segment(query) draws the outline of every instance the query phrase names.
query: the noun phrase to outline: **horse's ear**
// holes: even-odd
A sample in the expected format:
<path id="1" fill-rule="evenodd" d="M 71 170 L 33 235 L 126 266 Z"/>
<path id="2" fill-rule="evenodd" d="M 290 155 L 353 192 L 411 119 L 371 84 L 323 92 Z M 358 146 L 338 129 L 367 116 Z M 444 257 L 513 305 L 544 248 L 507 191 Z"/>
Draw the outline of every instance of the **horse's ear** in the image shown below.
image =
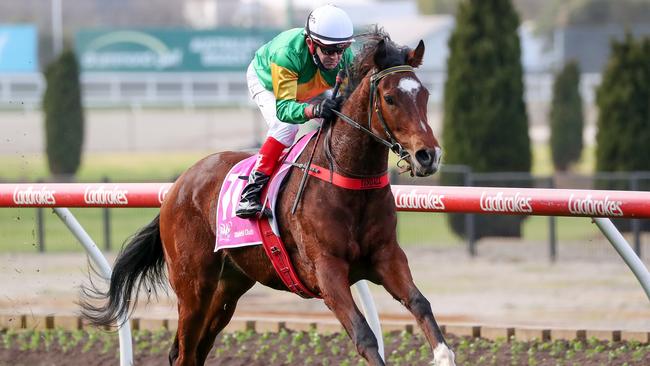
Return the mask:
<path id="1" fill-rule="evenodd" d="M 387 54 L 386 43 L 384 39 L 382 39 L 377 43 L 376 48 L 376 50 L 373 58 L 374 60 L 375 65 L 381 65 L 383 60 L 385 59 Z"/>
<path id="2" fill-rule="evenodd" d="M 425 48 L 423 40 L 420 40 L 416 48 L 408 51 L 407 58 L 407 64 L 415 68 L 419 67 L 422 63 Z"/>

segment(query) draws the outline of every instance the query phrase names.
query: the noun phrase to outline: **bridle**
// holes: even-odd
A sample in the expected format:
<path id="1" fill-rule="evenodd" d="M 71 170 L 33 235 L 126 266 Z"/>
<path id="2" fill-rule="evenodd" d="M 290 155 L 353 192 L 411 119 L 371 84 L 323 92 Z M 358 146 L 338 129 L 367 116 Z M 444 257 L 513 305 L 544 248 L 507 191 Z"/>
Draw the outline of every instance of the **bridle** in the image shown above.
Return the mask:
<path id="1" fill-rule="evenodd" d="M 412 177 L 414 175 L 412 167 L 409 159 L 410 155 L 396 139 L 394 135 L 386 123 L 381 111 L 379 104 L 379 93 L 378 84 L 385 77 L 391 74 L 402 72 L 413 72 L 413 68 L 409 65 L 399 65 L 382 70 L 370 76 L 370 85 L 368 111 L 368 129 L 349 117 L 335 110 L 332 111 L 341 119 L 352 126 L 368 134 L 377 141 L 383 144 L 399 156 L 398 166 L 402 172 L 410 171 Z M 331 127 L 332 121 L 325 121 L 319 130 L 311 154 L 307 163 L 303 165 L 292 164 L 305 171 L 297 192 L 291 212 L 293 215 L 300 201 L 308 175 L 311 168 L 311 162 L 322 130 L 328 126 Z M 334 166 L 336 165 L 338 169 L 350 176 L 366 178 L 371 177 L 379 177 L 387 175 L 385 171 L 378 175 L 373 175 L 369 176 L 356 174 L 348 172 L 336 163 L 330 148 L 330 144 L 332 128 L 328 128 L 326 137 L 324 143 L 324 151 L 330 167 L 329 172 L 329 182 L 333 184 L 334 172 Z M 377 116 L 388 139 L 383 138 L 372 131 L 372 111 L 373 107 Z M 337 79 L 337 85 L 334 89 L 334 98 L 341 82 Z M 401 166 L 400 162 L 406 162 L 406 166 Z"/>
<path id="2" fill-rule="evenodd" d="M 382 70 L 370 76 L 370 85 L 368 109 L 368 128 L 363 126 L 348 116 L 336 110 L 333 111 L 339 118 L 353 127 L 362 131 L 369 135 L 377 141 L 388 147 L 392 151 L 399 156 L 398 167 L 404 171 L 411 170 L 411 175 L 413 175 L 410 165 L 410 154 L 397 140 L 384 119 L 379 103 L 380 98 L 378 84 L 383 78 L 389 75 L 401 72 L 414 72 L 413 66 L 407 65 L 399 65 Z M 387 140 L 372 132 L 372 125 L 373 107 L 383 130 L 387 137 Z M 406 162 L 407 167 L 400 165 L 402 162 Z"/>

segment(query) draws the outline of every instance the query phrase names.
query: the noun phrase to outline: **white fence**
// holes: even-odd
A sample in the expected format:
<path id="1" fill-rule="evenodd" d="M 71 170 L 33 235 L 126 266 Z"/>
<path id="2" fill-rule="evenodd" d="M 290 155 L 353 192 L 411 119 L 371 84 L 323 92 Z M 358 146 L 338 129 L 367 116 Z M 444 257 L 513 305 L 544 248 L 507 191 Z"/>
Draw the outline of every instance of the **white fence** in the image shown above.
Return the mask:
<path id="1" fill-rule="evenodd" d="M 227 73 L 87 73 L 82 75 L 81 79 L 83 91 L 84 105 L 91 108 L 112 107 L 124 107 L 173 106 L 187 108 L 248 104 L 249 100 L 244 73 L 235 72 Z M 40 103 L 46 84 L 42 74 L 38 73 L 0 74 L 0 108 L 17 108 L 34 109 L 40 107 Z M 528 102 L 535 102 L 547 103 L 551 101 L 553 76 L 549 73 L 525 74 L 526 98 Z M 442 102 L 446 73 L 437 71 L 421 70 L 418 74 L 431 93 L 430 102 L 438 104 Z M 583 74 L 581 84 L 582 97 L 587 105 L 594 102 L 595 88 L 600 84 L 601 74 Z"/>

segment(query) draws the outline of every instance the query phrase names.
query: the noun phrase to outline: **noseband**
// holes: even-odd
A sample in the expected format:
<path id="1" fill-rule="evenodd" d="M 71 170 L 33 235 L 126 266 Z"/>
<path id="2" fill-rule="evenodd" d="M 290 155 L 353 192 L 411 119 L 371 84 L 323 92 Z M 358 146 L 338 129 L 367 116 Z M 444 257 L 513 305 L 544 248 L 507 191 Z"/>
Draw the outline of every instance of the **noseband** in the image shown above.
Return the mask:
<path id="1" fill-rule="evenodd" d="M 386 123 L 379 105 L 380 98 L 378 84 L 383 78 L 391 74 L 402 72 L 412 72 L 415 70 L 409 65 L 399 65 L 382 70 L 370 76 L 370 85 L 368 111 L 368 129 L 349 117 L 336 110 L 333 111 L 339 118 L 352 126 L 368 134 L 377 141 L 385 145 L 392 151 L 399 156 L 398 167 L 403 168 L 399 165 L 404 160 L 410 165 L 407 159 L 411 156 L 396 139 L 394 135 Z M 388 139 L 385 139 L 372 132 L 372 122 L 373 108 L 384 131 Z"/>

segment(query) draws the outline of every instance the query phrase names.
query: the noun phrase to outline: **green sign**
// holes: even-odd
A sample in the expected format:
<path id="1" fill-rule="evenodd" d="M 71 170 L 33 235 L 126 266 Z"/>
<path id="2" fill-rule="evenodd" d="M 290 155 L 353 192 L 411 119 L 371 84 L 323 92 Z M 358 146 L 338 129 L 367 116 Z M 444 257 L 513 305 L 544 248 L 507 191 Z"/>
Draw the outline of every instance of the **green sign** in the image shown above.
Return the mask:
<path id="1" fill-rule="evenodd" d="M 86 30 L 77 33 L 75 46 L 82 70 L 89 72 L 202 72 L 225 71 L 244 71 L 251 61 L 256 50 L 280 32 L 280 31 L 244 29 L 223 29 L 200 31 L 177 29 L 149 29 L 145 30 L 125 29 L 123 30 Z"/>

